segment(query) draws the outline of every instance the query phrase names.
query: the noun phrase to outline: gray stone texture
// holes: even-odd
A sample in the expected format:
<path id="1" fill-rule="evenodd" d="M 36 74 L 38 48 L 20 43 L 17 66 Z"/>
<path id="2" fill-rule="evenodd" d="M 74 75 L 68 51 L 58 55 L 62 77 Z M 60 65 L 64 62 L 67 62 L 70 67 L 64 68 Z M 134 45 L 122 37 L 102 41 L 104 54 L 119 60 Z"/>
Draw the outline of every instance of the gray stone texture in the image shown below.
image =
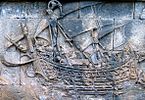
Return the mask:
<path id="1" fill-rule="evenodd" d="M 60 18 L 60 22 L 69 36 L 74 38 L 80 45 L 83 45 L 82 48 L 86 46 L 84 42 L 86 39 L 90 42 L 90 33 L 86 33 L 82 35 L 78 35 L 79 33 L 95 26 L 90 24 L 90 22 L 96 21 L 97 18 L 100 21 L 102 26 L 99 32 L 99 37 L 100 41 L 105 48 L 110 49 L 113 47 L 118 50 L 121 50 L 126 42 L 130 41 L 133 48 L 138 51 L 143 51 L 145 48 L 145 2 L 114 2 L 110 3 L 90 1 L 87 1 L 63 3 L 63 13 L 68 15 L 61 19 Z M 6 58 L 10 61 L 17 61 L 15 62 L 21 61 L 19 52 L 16 52 L 16 48 L 13 47 L 6 51 L 7 41 L 4 37 L 6 36 L 15 37 L 21 33 L 20 23 L 26 21 L 23 19 L 27 19 L 26 23 L 27 23 L 30 32 L 32 35 L 35 31 L 39 22 L 42 20 L 46 20 L 47 16 L 46 12 L 47 4 L 46 2 L 1 2 L 0 5 L 0 51 L 1 54 L 6 53 Z M 23 67 L 9 68 L 1 64 L 0 65 L 0 77 L 3 77 L 3 79 L 0 83 L 0 100 L 35 100 L 35 96 L 39 98 L 39 100 L 74 100 L 68 97 L 61 97 L 61 90 L 55 91 L 51 94 L 50 91 L 50 86 L 43 86 L 39 84 L 36 78 L 30 78 L 25 74 L 26 66 Z M 127 94 L 122 95 L 115 100 L 145 100 L 144 92 L 136 91 L 138 92 L 130 92 Z M 95 99 L 87 97 L 82 97 L 82 100 L 112 100 L 112 97 L 103 96 L 105 97 L 98 97 Z M 10 91 L 11 97 L 6 98 L 4 94 L 9 93 Z M 140 67 L 145 70 L 144 63 L 142 63 Z M 47 36 L 47 29 L 42 33 Z M 69 13 L 76 9 L 81 9 L 69 14 Z M 93 7 L 89 7 L 88 5 L 94 5 Z M 112 37 L 114 37 L 114 42 L 112 42 Z M 28 93 L 31 92 L 31 94 Z"/>

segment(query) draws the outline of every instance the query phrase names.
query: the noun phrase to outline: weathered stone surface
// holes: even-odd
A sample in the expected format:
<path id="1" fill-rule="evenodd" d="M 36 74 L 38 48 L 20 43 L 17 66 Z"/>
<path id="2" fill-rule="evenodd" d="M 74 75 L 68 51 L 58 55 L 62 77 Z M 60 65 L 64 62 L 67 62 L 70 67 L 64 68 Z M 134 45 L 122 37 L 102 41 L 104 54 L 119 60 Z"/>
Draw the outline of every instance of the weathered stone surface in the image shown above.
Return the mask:
<path id="1" fill-rule="evenodd" d="M 55 27 L 55 19 L 48 19 L 50 17 L 46 11 L 48 2 L 0 2 L 0 13 L 0 55 L 5 54 L 5 58 L 10 62 L 14 63 L 23 62 L 29 60 L 31 57 L 27 57 L 21 56 L 26 53 L 21 53 L 15 46 L 13 46 L 7 49 L 8 45 L 11 44 L 5 37 L 9 36 L 12 39 L 20 35 L 24 35 L 22 33 L 21 23 L 25 23 L 28 27 L 28 32 L 31 37 L 35 34 L 40 35 L 38 40 L 36 44 L 32 38 L 32 43 L 35 43 L 34 47 L 34 51 L 37 50 L 41 59 L 39 68 L 44 69 L 36 74 L 34 70 L 37 63 L 33 64 L 28 64 L 21 66 L 11 67 L 7 67 L 0 62 L 0 100 L 113 100 L 111 99 L 120 100 L 144 100 L 145 96 L 144 85 L 144 75 L 142 70 L 145 70 L 144 64 L 145 32 L 145 25 L 144 21 L 145 19 L 144 2 L 104 2 L 99 0 L 97 1 L 78 1 L 72 2 L 68 1 L 67 3 L 63 2 L 63 17 L 58 20 L 62 27 L 66 33 L 72 40 L 66 40 L 64 34 L 60 33 L 60 29 L 58 36 L 58 41 L 59 48 L 63 57 L 68 59 L 62 59 L 58 55 L 56 62 L 50 64 L 50 62 L 46 64 L 42 58 L 48 61 L 54 59 L 47 57 L 51 50 L 54 49 L 49 45 L 52 43 L 51 38 L 51 32 L 54 31 L 57 26 L 51 30 L 48 29 L 48 25 L 52 25 L 51 28 Z M 129 79 L 130 72 L 130 68 L 128 62 L 137 62 L 137 72 L 132 75 L 137 77 Z M 98 51 L 95 55 L 94 53 L 96 49 L 93 49 L 92 43 L 98 43 L 102 44 L 97 47 Z M 86 53 L 86 56 L 91 58 L 89 59 L 84 58 L 83 54 L 81 54 L 77 48 L 79 48 Z M 106 68 L 106 63 L 110 65 L 117 72 L 108 72 L 113 69 Z M 27 39 L 22 39 L 22 45 L 26 47 Z M 68 43 L 68 42 L 77 44 L 77 47 L 72 46 L 72 48 Z M 141 57 L 143 60 L 142 62 L 138 62 L 135 60 Z M 65 64 L 64 66 L 60 65 L 59 67 L 55 65 L 61 59 L 59 64 Z M 98 40 L 93 40 L 92 36 L 98 38 Z M 30 51 L 26 52 L 30 55 L 34 53 Z M 130 56 L 134 61 L 127 60 Z M 114 50 L 121 50 L 125 52 L 113 51 Z M 111 83 L 112 81 L 112 77 L 115 81 L 115 83 Z M 108 62 L 104 61 L 105 56 Z M 137 50 L 137 54 L 132 53 Z M 49 80 L 45 79 L 47 77 L 51 78 Z M 126 46 L 129 41 L 129 47 Z M 95 72 L 96 70 L 101 72 L 100 73 Z M 36 58 L 34 54 L 32 58 Z M 93 34 L 95 32 L 99 35 Z M 94 67 L 92 63 L 96 64 Z M 104 72 L 106 69 L 108 73 Z M 141 50 L 143 53 L 141 56 Z M 116 52 L 113 55 L 112 52 Z M 75 61 L 72 64 L 71 61 Z M 82 66 L 78 65 L 82 63 Z M 41 74 L 42 71 L 44 75 Z M 103 46 L 103 49 L 100 47 Z M 92 62 L 89 60 L 92 59 Z M 101 62 L 101 65 L 98 64 Z M 40 46 L 37 48 L 35 47 Z"/>

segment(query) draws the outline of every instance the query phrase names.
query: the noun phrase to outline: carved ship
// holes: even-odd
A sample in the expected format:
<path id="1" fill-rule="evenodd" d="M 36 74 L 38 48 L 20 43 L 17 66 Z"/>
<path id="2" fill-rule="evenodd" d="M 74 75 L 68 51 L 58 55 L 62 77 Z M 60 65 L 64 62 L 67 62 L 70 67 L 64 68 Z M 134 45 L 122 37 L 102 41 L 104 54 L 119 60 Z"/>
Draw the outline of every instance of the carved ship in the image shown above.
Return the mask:
<path id="1" fill-rule="evenodd" d="M 86 53 L 79 49 L 75 43 L 73 45 L 73 39 L 70 39 L 62 27 L 59 22 L 58 24 L 55 18 L 51 18 L 48 27 L 50 32 L 48 33 L 52 35 L 52 36 L 50 40 L 51 42 L 51 46 L 52 50 L 50 50 L 49 46 L 47 45 L 44 46 L 49 48 L 48 50 L 41 50 L 41 45 L 43 48 L 43 44 L 37 45 L 39 44 L 37 40 L 37 38 L 41 40 L 46 40 L 43 38 L 37 37 L 32 37 L 34 38 L 35 42 L 32 41 L 29 36 L 25 34 L 22 38 L 26 38 L 26 40 L 30 43 L 28 44 L 29 50 L 28 48 L 28 53 L 31 52 L 32 59 L 27 62 L 23 63 L 15 64 L 8 62 L 7 61 L 2 55 L 1 58 L 1 62 L 5 65 L 10 67 L 14 67 L 23 65 L 33 63 L 35 74 L 38 74 L 42 76 L 48 84 L 51 80 L 56 82 L 60 81 L 64 83 L 64 85 L 54 86 L 56 85 L 52 86 L 55 88 L 59 88 L 65 91 L 67 91 L 67 95 L 65 96 L 72 96 L 76 98 L 80 98 L 78 97 L 82 95 L 91 95 L 95 96 L 102 95 L 111 94 L 113 97 L 120 94 L 121 93 L 123 93 L 123 89 L 124 88 L 120 87 L 120 83 L 122 83 L 126 81 L 133 80 L 142 85 L 144 85 L 145 79 L 145 75 L 143 71 L 136 71 L 139 70 L 137 67 L 138 60 L 136 54 L 128 46 L 127 50 L 123 50 L 119 51 L 111 50 L 110 51 L 102 47 L 101 43 L 99 42 L 99 38 L 101 38 L 105 35 L 113 31 L 115 29 L 111 29 L 111 30 L 104 33 L 101 37 L 97 36 L 96 36 L 98 28 L 100 28 L 99 24 L 92 29 L 87 30 L 79 34 L 79 35 L 86 32 L 90 32 L 92 34 L 93 42 L 91 45 L 94 50 L 95 47 L 95 52 L 91 55 L 95 55 L 92 58 L 86 54 Z M 85 56 L 81 59 L 78 57 L 72 59 L 63 57 L 61 54 L 62 51 L 58 50 L 57 44 L 56 42 L 58 37 L 57 36 L 56 27 L 57 27 L 59 31 L 68 43 L 69 44 L 75 48 L 75 52 L 79 52 L 81 56 Z M 17 42 L 10 42 L 16 47 L 17 47 Z M 52 9 L 48 9 L 51 11 L 48 11 L 50 14 Z M 22 52 L 24 53 L 27 52 L 27 50 Z M 61 7 L 60 3 L 59 5 L 56 5 Z M 68 15 L 63 16 L 64 17 Z M 50 16 L 53 17 L 55 16 Z M 27 33 L 29 32 L 24 32 Z M 47 42 L 49 41 L 44 41 Z"/>

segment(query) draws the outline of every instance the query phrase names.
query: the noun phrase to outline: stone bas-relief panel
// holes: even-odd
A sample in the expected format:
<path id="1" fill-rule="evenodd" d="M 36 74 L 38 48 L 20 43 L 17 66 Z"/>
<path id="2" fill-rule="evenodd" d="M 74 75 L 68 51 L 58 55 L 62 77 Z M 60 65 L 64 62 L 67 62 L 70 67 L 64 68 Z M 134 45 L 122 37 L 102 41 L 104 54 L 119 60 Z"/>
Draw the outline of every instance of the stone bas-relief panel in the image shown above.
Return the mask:
<path id="1" fill-rule="evenodd" d="M 145 69 L 145 32 L 144 28 L 145 24 L 144 17 L 144 2 L 124 2 L 112 3 L 92 1 L 86 1 L 62 3 L 56 0 L 52 0 L 48 2 L 1 2 L 0 31 L 0 63 L 0 100 L 131 100 L 145 100 Z"/>

